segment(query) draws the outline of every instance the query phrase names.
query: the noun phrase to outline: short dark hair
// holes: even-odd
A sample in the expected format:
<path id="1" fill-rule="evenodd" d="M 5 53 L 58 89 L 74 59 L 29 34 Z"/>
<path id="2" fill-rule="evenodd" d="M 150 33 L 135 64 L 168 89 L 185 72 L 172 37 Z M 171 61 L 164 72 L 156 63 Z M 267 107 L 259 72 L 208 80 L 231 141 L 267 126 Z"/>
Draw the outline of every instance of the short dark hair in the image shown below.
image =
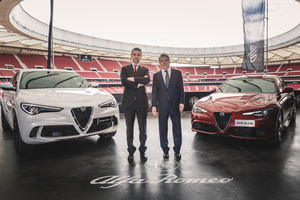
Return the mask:
<path id="1" fill-rule="evenodd" d="M 132 55 L 134 51 L 139 51 L 142 55 L 142 50 L 140 48 L 136 47 L 132 49 L 131 53 Z"/>
<path id="2" fill-rule="evenodd" d="M 166 53 L 162 53 L 159 57 L 158 61 L 163 57 L 167 57 L 170 62 L 170 58 L 168 54 Z"/>

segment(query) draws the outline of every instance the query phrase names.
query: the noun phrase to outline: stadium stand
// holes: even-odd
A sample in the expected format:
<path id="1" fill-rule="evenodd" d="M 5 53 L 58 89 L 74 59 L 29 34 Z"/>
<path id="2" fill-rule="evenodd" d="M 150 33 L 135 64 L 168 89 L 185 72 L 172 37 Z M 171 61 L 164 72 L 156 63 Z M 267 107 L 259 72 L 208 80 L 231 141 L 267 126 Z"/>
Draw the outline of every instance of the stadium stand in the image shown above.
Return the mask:
<path id="1" fill-rule="evenodd" d="M 297 63 L 293 64 L 290 64 L 282 65 L 280 69 L 279 70 L 280 72 L 295 71 L 300 71 L 300 65 L 299 63 L 295 64 Z"/>
<path id="2" fill-rule="evenodd" d="M 77 73 L 84 77 L 86 79 L 100 79 L 100 75 L 99 77 L 98 74 L 95 72 L 87 71 L 81 72 L 83 71 L 77 71 Z"/>
<path id="3" fill-rule="evenodd" d="M 158 70 L 156 66 L 148 64 L 142 64 L 143 66 L 148 68 L 150 73 L 152 72 L 153 74 L 157 72 Z"/>
<path id="4" fill-rule="evenodd" d="M 18 61 L 14 56 L 15 55 L 7 54 L 0 54 L 0 68 L 7 68 L 14 69 L 19 68 L 17 69 L 22 69 L 22 68 Z"/>
<path id="5" fill-rule="evenodd" d="M 130 62 L 127 62 L 121 61 L 119 62 L 121 66 L 125 66 L 130 64 Z"/>
<path id="6" fill-rule="evenodd" d="M 98 60 L 101 64 L 106 70 L 106 71 L 111 72 L 115 72 L 113 71 L 119 72 L 121 71 L 121 67 L 119 63 L 115 61 L 109 60 L 99 59 L 98 57 Z"/>
<path id="7" fill-rule="evenodd" d="M 76 63 L 74 61 L 70 56 L 55 56 L 54 59 L 54 65 L 55 65 L 57 69 L 65 69 L 63 70 L 69 69 L 76 70 L 80 70 Z"/>
<path id="8" fill-rule="evenodd" d="M 3 77 L 7 77 L 5 78 L 10 77 L 11 77 L 15 74 L 12 70 L 8 69 L 0 69 L 0 76 Z"/>
<path id="9" fill-rule="evenodd" d="M 95 81 L 99 83 L 101 91 L 118 94 L 123 92 L 124 88 L 121 86 L 120 75 L 121 66 L 124 66 L 130 64 L 130 62 L 106 60 L 98 58 L 93 58 L 92 62 L 88 62 L 80 61 L 77 57 L 65 56 L 55 56 L 55 66 L 59 69 L 65 69 L 68 67 L 74 70 L 89 81 Z M 227 78 L 235 76 L 240 76 L 244 74 L 249 75 L 260 75 L 266 73 L 263 71 L 251 71 L 243 69 L 239 67 L 235 68 L 220 68 L 198 67 L 174 67 L 181 71 L 183 76 L 185 86 L 184 88 L 186 92 L 210 91 L 213 87 L 217 87 Z M 18 55 L 4 54 L 0 54 L 0 82 L 7 82 L 21 67 L 32 69 L 40 67 L 46 68 L 47 61 L 45 56 L 41 55 L 26 55 L 22 54 Z M 272 75 L 277 75 L 284 78 L 286 80 L 290 81 L 289 85 L 295 89 L 300 88 L 300 84 L 294 82 L 300 80 L 300 63 L 293 63 L 291 64 L 269 66 L 266 72 Z M 147 64 L 142 64 L 149 69 L 151 80 L 154 74 L 159 70 L 158 66 Z M 150 85 L 146 87 L 146 92 L 151 93 L 151 81 Z"/>
<path id="10" fill-rule="evenodd" d="M 269 74 L 271 72 L 277 72 L 277 71 L 281 66 L 282 65 L 278 66 L 277 66 L 271 65 L 273 66 L 268 66 L 267 72 L 268 70 Z"/>
<path id="11" fill-rule="evenodd" d="M 202 75 L 211 74 L 215 74 L 214 71 L 214 69 L 212 68 L 207 68 L 209 67 L 202 68 L 198 67 L 197 69 L 196 67 L 196 71 L 197 75 Z"/>
<path id="12" fill-rule="evenodd" d="M 47 68 L 47 61 L 45 57 L 46 56 L 40 55 L 25 55 L 21 54 L 23 55 L 17 55 L 17 56 L 27 67 L 27 68 L 31 69 L 42 68 Z"/>
<path id="13" fill-rule="evenodd" d="M 110 88 L 113 92 L 114 93 L 118 94 L 119 93 L 123 93 L 124 89 L 125 88 L 120 86 L 118 87 L 110 87 Z"/>
<path id="14" fill-rule="evenodd" d="M 101 78 L 106 79 L 120 79 L 120 75 L 118 73 L 112 72 L 101 72 L 97 73 L 99 74 Z"/>
<path id="15" fill-rule="evenodd" d="M 236 69 L 235 74 L 240 74 L 247 73 L 245 74 L 253 73 L 253 71 L 241 68 L 241 67 L 237 68 Z"/>
<path id="16" fill-rule="evenodd" d="M 104 70 L 101 66 L 96 60 L 94 57 L 92 60 L 92 62 L 88 62 L 79 60 L 78 58 L 74 58 L 77 62 L 82 68 L 85 71 L 104 71 Z"/>
<path id="17" fill-rule="evenodd" d="M 182 75 L 187 75 L 185 76 L 191 75 L 195 75 L 196 72 L 194 67 L 175 67 L 176 69 L 182 72 Z"/>
<path id="18" fill-rule="evenodd" d="M 215 68 L 215 73 L 218 74 L 234 74 L 234 69 L 236 68 Z"/>

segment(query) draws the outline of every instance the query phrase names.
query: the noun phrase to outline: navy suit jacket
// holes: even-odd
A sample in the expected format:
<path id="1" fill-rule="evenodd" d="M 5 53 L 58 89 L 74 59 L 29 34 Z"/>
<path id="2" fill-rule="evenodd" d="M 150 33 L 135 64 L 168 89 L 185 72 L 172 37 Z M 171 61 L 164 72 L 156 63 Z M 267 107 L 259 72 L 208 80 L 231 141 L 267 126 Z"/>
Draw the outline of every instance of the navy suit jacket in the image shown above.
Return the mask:
<path id="1" fill-rule="evenodd" d="M 169 87 L 166 86 L 164 80 L 162 76 L 162 72 L 160 71 L 154 74 L 153 78 L 152 91 L 152 107 L 154 107 L 158 108 L 159 112 L 179 112 L 179 104 L 184 104 L 184 93 L 183 80 L 181 72 L 175 69 L 171 69 L 171 76 L 169 82 Z"/>

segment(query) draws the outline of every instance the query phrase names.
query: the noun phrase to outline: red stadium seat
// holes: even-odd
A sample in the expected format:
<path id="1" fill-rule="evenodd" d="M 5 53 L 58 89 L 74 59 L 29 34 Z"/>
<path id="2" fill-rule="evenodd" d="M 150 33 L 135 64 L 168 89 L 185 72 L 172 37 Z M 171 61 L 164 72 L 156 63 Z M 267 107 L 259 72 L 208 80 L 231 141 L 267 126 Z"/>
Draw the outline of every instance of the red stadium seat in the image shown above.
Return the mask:
<path id="1" fill-rule="evenodd" d="M 64 69 L 64 70 L 68 68 L 72 68 L 74 70 L 80 70 L 76 63 L 73 60 L 70 56 L 55 56 L 54 59 L 54 65 L 55 65 L 57 69 Z"/>
<path id="2" fill-rule="evenodd" d="M 22 69 L 22 68 L 18 61 L 14 56 L 15 55 L 7 54 L 0 54 L 0 68 L 8 68 L 12 67 L 13 69 L 18 68 L 18 69 Z"/>
<path id="3" fill-rule="evenodd" d="M 86 71 L 93 71 L 93 69 L 96 69 L 98 71 L 104 71 L 104 70 L 96 60 L 94 57 L 92 60 L 92 62 L 90 62 L 82 61 L 77 58 L 75 58 L 75 59 L 85 72 Z"/>
<path id="4" fill-rule="evenodd" d="M 27 67 L 28 68 L 34 69 L 38 67 L 47 68 L 47 61 L 45 57 L 46 56 L 40 55 L 18 55 L 18 56 L 20 59 Z"/>

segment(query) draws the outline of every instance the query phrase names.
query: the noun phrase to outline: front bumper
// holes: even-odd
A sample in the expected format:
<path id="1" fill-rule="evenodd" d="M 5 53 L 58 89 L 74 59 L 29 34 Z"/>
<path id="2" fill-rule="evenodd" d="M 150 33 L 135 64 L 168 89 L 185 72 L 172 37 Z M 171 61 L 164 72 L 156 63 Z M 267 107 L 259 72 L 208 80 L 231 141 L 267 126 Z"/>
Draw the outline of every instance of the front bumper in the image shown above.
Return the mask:
<path id="1" fill-rule="evenodd" d="M 264 118 L 260 118 L 252 116 L 245 116 L 238 113 L 231 113 L 231 117 L 223 128 L 222 130 L 218 125 L 218 123 L 213 114 L 207 113 L 196 113 L 198 114 L 192 113 L 191 116 L 192 131 L 197 132 L 208 134 L 224 136 L 239 138 L 246 139 L 258 139 L 256 140 L 264 139 L 268 139 L 273 137 L 275 133 L 276 129 L 277 116 L 277 112 L 274 112 L 272 115 Z M 253 122 L 253 126 L 248 124 L 244 126 L 242 125 L 236 126 L 236 120 L 241 121 L 249 121 Z"/>
<path id="2" fill-rule="evenodd" d="M 42 113 L 35 115 L 30 115 L 26 113 L 20 109 L 16 112 L 19 126 L 20 134 L 24 142 L 28 144 L 40 144 L 62 140 L 89 136 L 97 134 L 104 134 L 113 132 L 117 131 L 119 120 L 119 108 L 101 108 L 94 106 L 93 111 L 87 124 L 86 128 L 83 130 L 79 126 L 71 112 L 72 108 L 65 108 L 61 112 Z"/>

